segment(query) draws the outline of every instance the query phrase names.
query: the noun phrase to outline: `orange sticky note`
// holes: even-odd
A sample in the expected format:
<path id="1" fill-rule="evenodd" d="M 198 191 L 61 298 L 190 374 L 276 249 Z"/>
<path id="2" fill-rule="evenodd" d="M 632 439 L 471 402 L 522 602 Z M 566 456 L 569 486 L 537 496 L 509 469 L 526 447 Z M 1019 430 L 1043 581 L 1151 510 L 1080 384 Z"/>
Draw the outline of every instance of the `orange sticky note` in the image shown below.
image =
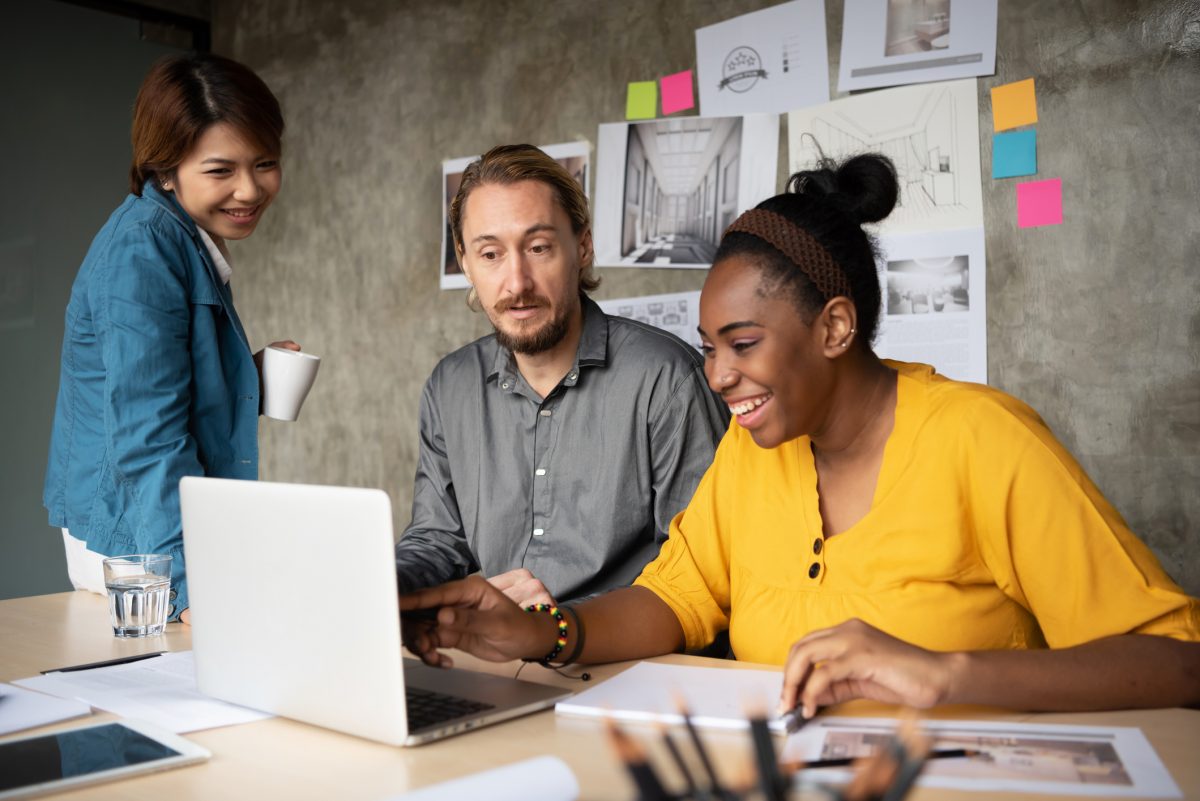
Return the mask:
<path id="1" fill-rule="evenodd" d="M 994 130 L 998 132 L 1021 126 L 1037 123 L 1038 119 L 1036 104 L 1034 78 L 1024 80 L 995 87 L 991 91 Z"/>

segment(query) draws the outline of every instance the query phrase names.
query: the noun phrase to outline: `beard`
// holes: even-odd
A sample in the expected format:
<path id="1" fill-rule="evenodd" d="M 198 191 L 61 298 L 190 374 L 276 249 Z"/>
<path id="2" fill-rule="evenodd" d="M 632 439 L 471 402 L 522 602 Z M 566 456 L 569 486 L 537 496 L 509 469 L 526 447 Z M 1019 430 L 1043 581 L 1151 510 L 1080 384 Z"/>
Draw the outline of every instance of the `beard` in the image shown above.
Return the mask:
<path id="1" fill-rule="evenodd" d="M 536 305 L 549 308 L 551 304 L 545 297 L 535 295 L 499 301 L 493 308 L 495 315 L 488 314 L 494 328 L 498 344 L 515 354 L 528 355 L 536 355 L 550 350 L 559 344 L 567 335 L 570 324 L 570 308 L 560 307 L 551 319 L 535 327 L 526 326 L 522 323 L 517 323 L 517 331 L 506 330 L 497 323 L 497 319 L 508 309 L 515 306 Z"/>

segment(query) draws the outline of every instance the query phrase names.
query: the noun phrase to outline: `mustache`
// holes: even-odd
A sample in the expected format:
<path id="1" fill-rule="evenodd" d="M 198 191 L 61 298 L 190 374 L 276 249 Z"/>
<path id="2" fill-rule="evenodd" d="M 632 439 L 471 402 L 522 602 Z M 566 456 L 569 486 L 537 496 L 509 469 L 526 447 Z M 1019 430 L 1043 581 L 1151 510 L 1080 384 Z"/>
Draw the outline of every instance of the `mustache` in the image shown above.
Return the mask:
<path id="1" fill-rule="evenodd" d="M 497 313 L 501 313 L 513 307 L 526 306 L 550 306 L 548 298 L 534 294 L 500 299 L 494 304 L 493 308 Z"/>

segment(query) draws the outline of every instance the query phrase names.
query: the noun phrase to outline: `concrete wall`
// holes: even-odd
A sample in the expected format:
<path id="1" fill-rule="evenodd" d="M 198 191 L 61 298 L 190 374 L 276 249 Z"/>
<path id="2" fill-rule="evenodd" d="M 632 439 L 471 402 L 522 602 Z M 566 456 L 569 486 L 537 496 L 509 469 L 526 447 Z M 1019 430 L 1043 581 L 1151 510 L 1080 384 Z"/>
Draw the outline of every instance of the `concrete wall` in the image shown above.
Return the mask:
<path id="1" fill-rule="evenodd" d="M 393 496 L 397 526 L 407 522 L 416 452 L 417 401 L 422 383 L 439 357 L 489 330 L 485 319 L 466 310 L 462 292 L 438 292 L 440 160 L 481 152 L 495 143 L 595 140 L 597 123 L 623 119 L 626 81 L 648 79 L 694 66 L 694 28 L 773 3 L 751 1 L 617 0 L 601 3 L 447 0 L 437 3 L 214 0 L 214 48 L 258 69 L 282 100 L 288 124 L 284 193 L 254 238 L 236 247 L 234 287 L 253 341 L 291 336 L 324 359 L 317 385 L 298 424 L 262 423 L 264 479 L 381 486 Z M 1200 593 L 1200 379 L 1196 354 L 1200 334 L 1199 229 L 1193 222 L 1200 185 L 1197 163 L 1200 84 L 1200 10 L 1184 0 L 1085 0 L 1069 3 L 1002 0 L 996 76 L 979 80 L 983 169 L 990 165 L 990 86 L 1032 76 L 1038 81 L 1040 177 L 1063 177 L 1067 222 L 1062 227 L 1016 231 L 1013 182 L 984 180 L 988 257 L 989 370 L 992 382 L 1035 406 L 1172 573 L 1192 594 Z M 699 272 L 607 269 L 598 298 L 696 289 L 704 278 Z M 843 4 L 827 2 L 831 75 L 836 78 Z"/>

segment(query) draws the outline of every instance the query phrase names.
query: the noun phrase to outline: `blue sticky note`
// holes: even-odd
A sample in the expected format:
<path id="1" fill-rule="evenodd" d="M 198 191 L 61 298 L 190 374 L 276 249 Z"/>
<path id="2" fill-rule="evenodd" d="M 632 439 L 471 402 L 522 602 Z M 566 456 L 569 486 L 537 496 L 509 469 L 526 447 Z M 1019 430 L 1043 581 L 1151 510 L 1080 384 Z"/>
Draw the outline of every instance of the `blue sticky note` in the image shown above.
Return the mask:
<path id="1" fill-rule="evenodd" d="M 1031 175 L 1037 173 L 1037 161 L 1036 128 L 1018 131 L 993 134 L 993 179 Z"/>

